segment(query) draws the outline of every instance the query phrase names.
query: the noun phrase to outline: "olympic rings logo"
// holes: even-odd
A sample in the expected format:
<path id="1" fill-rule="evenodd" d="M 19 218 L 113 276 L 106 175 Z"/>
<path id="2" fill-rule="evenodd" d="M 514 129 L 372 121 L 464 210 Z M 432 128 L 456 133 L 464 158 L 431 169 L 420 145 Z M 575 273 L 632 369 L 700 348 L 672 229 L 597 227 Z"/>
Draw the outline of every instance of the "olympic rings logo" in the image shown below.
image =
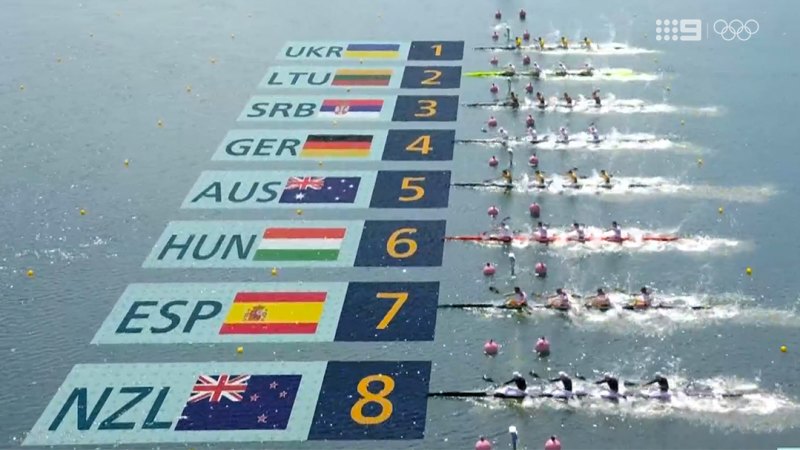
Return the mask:
<path id="1" fill-rule="evenodd" d="M 731 41 L 738 38 L 741 41 L 747 41 L 759 31 L 760 25 L 756 20 L 750 19 L 744 22 L 738 19 L 735 19 L 728 22 L 722 19 L 717 19 L 713 25 L 713 30 L 722 37 L 723 40 L 727 41 Z"/>

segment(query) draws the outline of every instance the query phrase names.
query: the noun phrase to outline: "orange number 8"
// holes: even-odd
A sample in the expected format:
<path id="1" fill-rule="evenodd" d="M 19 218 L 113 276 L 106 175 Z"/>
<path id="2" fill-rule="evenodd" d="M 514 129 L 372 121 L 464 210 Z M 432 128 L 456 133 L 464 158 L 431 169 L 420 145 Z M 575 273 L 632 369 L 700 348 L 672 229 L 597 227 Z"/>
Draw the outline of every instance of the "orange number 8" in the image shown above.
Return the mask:
<path id="1" fill-rule="evenodd" d="M 357 386 L 357 392 L 361 396 L 352 407 L 350 412 L 352 420 L 361 425 L 375 425 L 383 423 L 390 418 L 393 412 L 393 405 L 391 401 L 386 398 L 395 388 L 395 382 L 393 378 L 387 375 L 379 374 L 373 374 L 365 377 L 361 379 Z M 380 406 L 380 412 L 374 416 L 365 416 L 363 410 L 365 406 L 370 403 L 374 403 Z M 376 393 L 369 392 L 369 384 L 373 382 L 382 383 L 382 389 Z"/>

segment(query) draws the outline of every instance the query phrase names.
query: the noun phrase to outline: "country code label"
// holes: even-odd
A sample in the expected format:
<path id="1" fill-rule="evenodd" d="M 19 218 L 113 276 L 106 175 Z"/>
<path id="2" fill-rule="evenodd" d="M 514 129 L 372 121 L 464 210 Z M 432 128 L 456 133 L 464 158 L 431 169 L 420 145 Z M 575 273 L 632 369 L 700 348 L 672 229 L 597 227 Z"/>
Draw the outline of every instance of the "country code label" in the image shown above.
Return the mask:
<path id="1" fill-rule="evenodd" d="M 378 96 L 368 95 L 283 96 L 252 96 L 237 119 L 242 122 L 280 122 L 293 121 L 297 122 L 320 121 L 369 122 L 448 122 L 457 120 L 458 106 L 458 95 L 423 95 Z"/>
<path id="2" fill-rule="evenodd" d="M 283 267 L 422 267 L 440 266 L 442 262 L 445 231 L 445 220 L 296 221 L 265 221 L 171 221 L 142 265 L 146 268 L 260 268 Z"/>
<path id="3" fill-rule="evenodd" d="M 431 363 L 427 361 L 332 362 L 231 362 L 75 365 L 24 441 L 22 445 L 105 445 L 196 442 L 200 443 L 369 439 L 374 440 L 423 439 L 426 419 L 426 406 Z"/>
<path id="4" fill-rule="evenodd" d="M 453 157 L 455 130 L 416 130 L 412 129 L 394 130 L 324 130 L 312 131 L 302 130 L 242 129 L 229 131 L 218 147 L 213 157 L 215 161 L 267 162 L 318 161 L 368 161 L 372 160 L 395 161 L 450 161 Z"/>
<path id="5" fill-rule="evenodd" d="M 342 41 L 291 41 L 286 44 L 277 56 L 277 60 L 312 61 L 327 62 L 338 61 L 455 61 L 463 59 L 464 49 L 464 41 L 420 41 L 404 42 L 382 41 L 356 41 L 352 42 Z"/>
<path id="6" fill-rule="evenodd" d="M 461 66 L 422 66 L 394 67 L 378 67 L 372 68 L 363 66 L 335 68 L 336 67 L 281 66 L 270 68 L 258 87 L 262 89 L 328 89 L 337 88 L 350 90 L 355 89 L 456 89 L 460 87 L 461 81 Z"/>
<path id="7" fill-rule="evenodd" d="M 284 209 L 301 207 L 328 208 L 443 208 L 448 206 L 450 179 L 450 171 L 365 171 L 359 172 L 279 171 L 204 171 L 200 176 L 183 203 L 182 208 L 205 209 Z"/>
<path id="8" fill-rule="evenodd" d="M 432 341 L 434 337 L 439 290 L 437 282 L 345 282 L 324 283 L 304 282 L 300 283 L 158 283 L 129 285 L 93 339 L 93 344 L 154 344 L 256 342 L 260 343 L 354 341 L 362 342 L 393 341 Z"/>

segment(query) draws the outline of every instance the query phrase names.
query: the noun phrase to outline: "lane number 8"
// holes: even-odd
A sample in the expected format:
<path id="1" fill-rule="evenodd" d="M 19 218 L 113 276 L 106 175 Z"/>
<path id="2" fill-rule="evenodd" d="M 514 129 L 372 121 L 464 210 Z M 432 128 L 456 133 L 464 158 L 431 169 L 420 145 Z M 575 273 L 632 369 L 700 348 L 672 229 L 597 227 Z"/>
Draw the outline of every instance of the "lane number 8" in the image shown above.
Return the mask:
<path id="1" fill-rule="evenodd" d="M 350 413 L 352 420 L 361 425 L 377 425 L 383 423 L 391 417 L 393 412 L 393 404 L 387 397 L 395 388 L 395 380 L 390 376 L 382 374 L 375 374 L 364 377 L 360 380 L 357 386 L 357 391 L 360 397 L 351 408 Z M 371 416 L 365 415 L 364 411 L 365 405 L 373 403 L 380 407 L 380 411 L 377 415 Z M 376 393 L 370 392 L 369 387 L 370 383 L 381 383 L 381 389 Z"/>

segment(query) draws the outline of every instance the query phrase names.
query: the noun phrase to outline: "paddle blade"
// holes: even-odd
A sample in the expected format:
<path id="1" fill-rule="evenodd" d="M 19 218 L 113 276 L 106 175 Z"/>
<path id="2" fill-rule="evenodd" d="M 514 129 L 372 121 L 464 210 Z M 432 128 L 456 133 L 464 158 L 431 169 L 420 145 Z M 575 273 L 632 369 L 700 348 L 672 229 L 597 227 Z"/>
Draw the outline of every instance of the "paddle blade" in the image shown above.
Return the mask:
<path id="1" fill-rule="evenodd" d="M 486 382 L 492 383 L 495 381 L 492 378 L 487 375 L 484 374 L 482 377 L 482 379 Z"/>

